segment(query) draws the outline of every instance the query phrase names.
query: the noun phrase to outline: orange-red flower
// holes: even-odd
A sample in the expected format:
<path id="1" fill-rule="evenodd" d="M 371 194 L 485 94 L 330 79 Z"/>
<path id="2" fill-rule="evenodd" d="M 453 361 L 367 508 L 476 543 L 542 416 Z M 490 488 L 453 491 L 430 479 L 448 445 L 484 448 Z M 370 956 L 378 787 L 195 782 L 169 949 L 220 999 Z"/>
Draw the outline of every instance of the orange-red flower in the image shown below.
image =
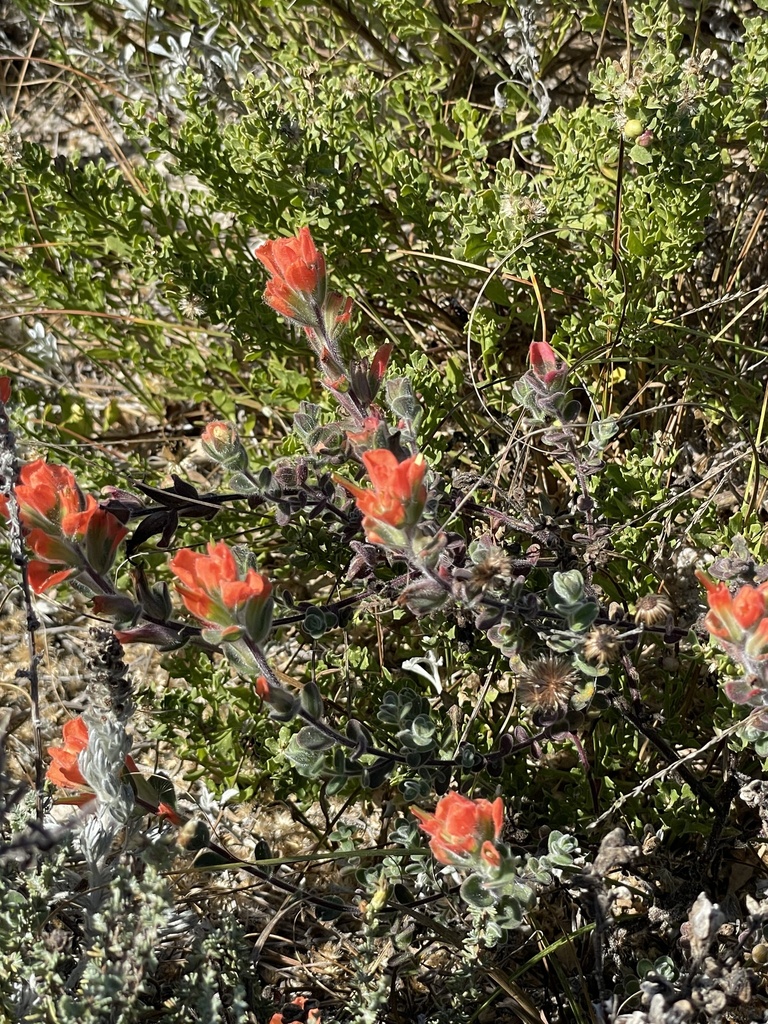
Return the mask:
<path id="1" fill-rule="evenodd" d="M 52 762 L 46 773 L 46 778 L 55 785 L 61 788 L 85 790 L 91 792 L 79 766 L 79 755 L 87 748 L 89 740 L 88 728 L 82 717 L 67 720 L 62 729 L 64 747 L 51 746 L 47 749 Z M 132 756 L 126 755 L 125 765 L 129 772 L 139 772 Z"/>
<path id="2" fill-rule="evenodd" d="M 63 466 L 37 460 L 22 467 L 14 490 L 28 546 L 37 557 L 29 563 L 29 580 L 34 592 L 40 593 L 89 565 L 101 573 L 107 571 L 112 564 L 117 547 L 127 531 L 115 516 L 99 508 L 94 498 L 83 494 L 70 470 Z M 7 499 L 0 496 L 0 513 L 8 515 Z"/>
<path id="3" fill-rule="evenodd" d="M 169 563 L 171 570 L 179 579 L 177 586 L 186 607 L 193 615 L 208 625 L 221 627 L 224 638 L 245 634 L 256 643 L 260 643 L 266 638 L 271 624 L 272 610 L 271 583 L 262 575 L 251 568 L 241 571 L 229 546 L 223 542 L 216 543 L 210 542 L 205 555 L 188 549 L 181 549 Z"/>
<path id="4" fill-rule="evenodd" d="M 733 596 L 725 583 L 715 583 L 702 572 L 696 572 L 697 577 L 707 590 L 707 599 L 710 610 L 704 621 L 704 625 L 713 636 L 731 643 L 740 643 L 766 615 L 768 608 L 768 582 L 756 587 L 744 585 Z"/>
<path id="5" fill-rule="evenodd" d="M 477 860 L 479 855 L 490 866 L 499 866 L 488 847 L 500 837 L 504 815 L 503 800 L 499 797 L 492 803 L 485 799 L 472 800 L 452 791 L 440 799 L 433 814 L 413 806 L 410 810 L 418 818 L 421 829 L 432 837 L 429 845 L 434 856 L 440 863 L 465 865 Z"/>
<path id="6" fill-rule="evenodd" d="M 733 596 L 725 583 L 715 583 L 702 572 L 696 572 L 697 577 L 707 590 L 707 599 L 710 610 L 704 620 L 704 624 L 713 637 L 717 638 L 733 657 L 740 661 L 752 672 L 756 669 L 753 659 L 760 661 L 768 657 L 768 581 L 757 586 L 743 585 Z"/>
<path id="7" fill-rule="evenodd" d="M 89 730 L 83 718 L 79 716 L 66 722 L 62 728 L 63 747 L 52 746 L 47 749 L 52 761 L 46 772 L 46 778 L 54 785 L 60 788 L 79 791 L 81 795 L 63 802 L 81 804 L 93 799 L 95 795 L 83 775 L 79 766 L 80 755 L 87 749 L 89 742 Z M 172 824 L 179 826 L 182 822 L 174 808 L 167 802 L 159 801 L 155 813 L 161 818 L 167 818 Z M 140 775 L 138 767 L 131 755 L 125 757 L 125 770 L 134 775 Z"/>
<path id="8" fill-rule="evenodd" d="M 406 531 L 419 522 L 427 496 L 427 491 L 424 480 L 427 465 L 422 455 L 418 454 L 400 462 L 392 452 L 386 449 L 376 449 L 362 454 L 362 459 L 371 481 L 372 489 L 363 488 L 335 476 L 334 480 L 354 496 L 357 507 L 363 514 L 363 526 L 370 543 L 387 544 L 391 542 L 392 536 L 387 527 Z"/>
<path id="9" fill-rule="evenodd" d="M 47 463 L 43 460 L 36 460 L 22 466 L 14 492 L 20 508 L 23 525 L 29 530 L 39 528 L 49 532 L 51 526 L 69 526 L 70 518 L 97 506 L 93 498 L 86 499 L 70 470 L 63 466 Z M 7 516 L 7 500 L 3 497 L 0 502 L 3 512 Z"/>
<path id="10" fill-rule="evenodd" d="M 0 403 L 5 404 L 9 402 L 11 395 L 11 379 L 7 376 L 0 376 Z"/>
<path id="11" fill-rule="evenodd" d="M 325 299 L 326 286 L 324 257 L 316 248 L 308 227 L 301 227 L 298 236 L 268 241 L 255 250 L 255 256 L 269 272 L 271 277 L 267 284 L 264 296 L 266 302 L 278 313 L 302 325 L 315 328 L 322 319 L 321 312 Z"/>
<path id="12" fill-rule="evenodd" d="M 46 771 L 46 778 L 58 787 L 67 789 L 88 790 L 88 786 L 79 768 L 79 756 L 88 747 L 88 730 L 83 718 L 79 716 L 66 722 L 63 727 L 63 747 L 50 746 L 47 752 L 53 761 Z"/>

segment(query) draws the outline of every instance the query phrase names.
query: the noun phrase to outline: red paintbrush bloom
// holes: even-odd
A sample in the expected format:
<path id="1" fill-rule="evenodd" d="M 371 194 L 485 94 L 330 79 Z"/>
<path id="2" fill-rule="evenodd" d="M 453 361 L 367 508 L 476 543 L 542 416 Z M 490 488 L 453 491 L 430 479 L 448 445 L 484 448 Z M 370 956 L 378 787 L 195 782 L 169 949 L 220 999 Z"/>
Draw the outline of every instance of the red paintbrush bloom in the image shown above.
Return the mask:
<path id="1" fill-rule="evenodd" d="M 491 844 L 501 835 L 504 813 L 503 802 L 500 796 L 492 803 L 485 799 L 472 800 L 452 791 L 440 799 L 433 814 L 412 806 L 411 811 L 419 820 L 420 828 L 431 836 L 430 848 L 434 856 L 440 863 L 464 865 L 477 860 L 478 856 L 491 866 L 496 867 L 501 861 L 491 851 L 496 849 Z"/>
<path id="2" fill-rule="evenodd" d="M 768 656 L 768 581 L 756 587 L 744 584 L 733 596 L 725 583 L 715 583 L 702 572 L 697 572 L 696 576 L 707 590 L 707 599 L 710 610 L 704 620 L 705 627 L 735 659 L 743 664 L 749 672 L 755 672 Z"/>
<path id="3" fill-rule="evenodd" d="M 99 508 L 94 498 L 83 494 L 70 470 L 63 466 L 37 460 L 22 467 L 14 491 L 19 506 L 20 520 L 26 532 L 26 544 L 37 558 L 29 562 L 29 580 L 34 592 L 39 593 L 88 566 L 103 574 L 111 567 L 117 548 L 127 531 L 115 516 Z M 0 496 L 0 512 L 8 517 L 8 500 Z"/>
<path id="4" fill-rule="evenodd" d="M 376 449 L 362 454 L 362 459 L 371 481 L 372 488 L 363 488 L 335 476 L 334 480 L 352 494 L 358 508 L 363 514 L 363 525 L 369 542 L 383 544 L 387 543 L 382 526 L 404 531 L 417 524 L 421 516 L 427 496 L 427 490 L 424 481 L 426 463 L 422 455 L 418 454 L 400 462 L 392 452 L 386 449 Z"/>
<path id="5" fill-rule="evenodd" d="M 88 747 L 89 739 L 88 728 L 82 717 L 79 716 L 66 722 L 62 729 L 64 747 L 52 746 L 46 749 L 52 761 L 46 773 L 46 778 L 55 785 L 61 788 L 87 790 L 91 792 L 79 766 L 79 755 Z M 138 773 L 138 768 L 131 755 L 126 755 L 125 766 L 130 773 Z"/>
<path id="6" fill-rule="evenodd" d="M 271 583 L 262 575 L 251 568 L 242 573 L 229 546 L 223 542 L 215 543 L 210 542 L 205 555 L 188 549 L 181 549 L 168 564 L 179 581 L 177 586 L 186 607 L 194 616 L 210 626 L 223 628 L 224 637 L 245 633 L 253 642 L 260 643 L 268 636 L 272 615 Z"/>
<path id="7" fill-rule="evenodd" d="M 264 294 L 265 301 L 278 313 L 306 327 L 316 328 L 321 321 L 326 292 L 325 263 L 323 255 L 317 250 L 308 227 L 303 227 L 295 237 L 270 240 L 257 248 L 254 255 L 265 267 L 271 275 Z"/>
<path id="8" fill-rule="evenodd" d="M 95 795 L 82 773 L 79 766 L 80 755 L 86 750 L 89 744 L 89 730 L 83 718 L 79 716 L 66 722 L 62 728 L 63 747 L 52 746 L 47 749 L 52 761 L 46 772 L 46 778 L 54 785 L 60 788 L 80 791 L 81 795 L 76 798 L 68 798 L 62 802 L 82 804 L 94 799 Z M 161 818 L 166 817 L 173 825 L 181 825 L 181 820 L 171 804 L 159 801 L 155 813 Z M 133 758 L 128 754 L 125 759 L 124 767 L 128 773 L 140 777 L 140 772 Z"/>
<path id="9" fill-rule="evenodd" d="M 52 526 L 59 526 L 71 515 L 75 515 L 96 504 L 94 500 L 87 501 L 70 470 L 63 466 L 47 463 L 43 460 L 36 460 L 22 466 L 15 489 L 16 498 L 20 508 L 22 523 L 29 530 L 38 527 L 49 533 Z M 7 500 L 3 496 L 0 500 L 0 508 L 7 516 Z"/>
<path id="10" fill-rule="evenodd" d="M 46 773 L 46 778 L 59 788 L 86 790 L 90 789 L 79 768 L 79 756 L 88 747 L 88 728 L 80 716 L 66 722 L 62 728 L 63 747 L 52 746 L 47 749 L 52 762 Z"/>
<path id="11" fill-rule="evenodd" d="M 725 583 L 715 583 L 702 572 L 696 572 L 697 577 L 707 590 L 707 599 L 710 610 L 704 621 L 704 625 L 712 635 L 721 640 L 737 644 L 743 642 L 765 616 L 768 609 L 768 582 L 756 587 L 744 585 L 733 596 Z"/>

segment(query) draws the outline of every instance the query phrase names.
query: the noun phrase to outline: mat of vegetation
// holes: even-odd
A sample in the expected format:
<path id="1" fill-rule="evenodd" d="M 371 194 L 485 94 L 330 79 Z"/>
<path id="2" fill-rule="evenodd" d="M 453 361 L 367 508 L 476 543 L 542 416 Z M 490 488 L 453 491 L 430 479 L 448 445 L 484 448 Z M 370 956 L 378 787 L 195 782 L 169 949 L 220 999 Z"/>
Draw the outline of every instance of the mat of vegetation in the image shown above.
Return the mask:
<path id="1" fill-rule="evenodd" d="M 709 3 L 408 0 L 182 0 L 61 3 L 0 4 L 0 183 L 0 498 L 3 574 L 0 614 L 0 1019 L 16 1022 L 324 1024 L 672 1024 L 768 1021 L 768 472 L 765 465 L 768 397 L 768 9 L 764 0 Z"/>

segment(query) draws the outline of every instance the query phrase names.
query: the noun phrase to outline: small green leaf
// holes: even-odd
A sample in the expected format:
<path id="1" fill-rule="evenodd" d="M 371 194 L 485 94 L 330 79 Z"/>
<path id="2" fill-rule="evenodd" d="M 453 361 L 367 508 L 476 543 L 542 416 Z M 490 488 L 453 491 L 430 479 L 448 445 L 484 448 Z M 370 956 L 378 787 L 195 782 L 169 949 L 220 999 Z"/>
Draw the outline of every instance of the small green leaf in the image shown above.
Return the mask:
<path id="1" fill-rule="evenodd" d="M 303 727 L 294 738 L 299 745 L 305 750 L 310 751 L 323 751 L 331 749 L 335 744 L 334 740 L 319 729 L 312 725 Z"/>
<path id="2" fill-rule="evenodd" d="M 476 875 L 472 873 L 462 884 L 460 890 L 461 897 L 468 905 L 477 909 L 483 909 L 492 906 L 496 901 L 494 895 L 485 888 L 480 878 Z"/>
<path id="3" fill-rule="evenodd" d="M 653 156 L 649 149 L 635 143 L 630 149 L 629 156 L 634 163 L 645 166 L 652 165 L 654 161 Z"/>

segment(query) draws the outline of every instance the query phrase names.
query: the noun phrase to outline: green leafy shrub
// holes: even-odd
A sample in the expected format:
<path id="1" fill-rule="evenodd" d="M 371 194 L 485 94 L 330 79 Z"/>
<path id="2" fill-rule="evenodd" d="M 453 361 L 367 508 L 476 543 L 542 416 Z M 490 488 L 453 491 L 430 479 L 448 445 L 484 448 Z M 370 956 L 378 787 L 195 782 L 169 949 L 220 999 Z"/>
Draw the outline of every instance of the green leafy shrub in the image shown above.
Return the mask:
<path id="1" fill-rule="evenodd" d="M 736 584 L 757 584 L 764 554 L 764 227 L 768 22 L 738 13 L 732 40 L 717 36 L 711 15 L 656 1 L 633 7 L 628 27 L 612 8 L 403 2 L 203 6 L 186 0 L 166 9 L 135 3 L 33 13 L 39 25 L 2 140 L 4 348 L 14 378 L 10 425 L 27 463 L 45 451 L 131 530 L 127 555 L 95 578 L 74 552 L 89 530 L 65 531 L 66 599 L 160 645 L 143 689 L 135 737 L 177 764 L 201 807 L 180 799 L 181 827 L 130 819 L 125 847 L 103 853 L 98 908 L 81 898 L 78 882 L 94 888 L 93 864 L 68 845 L 41 859 L 41 875 L 6 874 L 4 1010 L 34 1020 L 102 1017 L 118 1004 L 126 1020 L 253 1020 L 310 991 L 337 1020 L 469 1020 L 504 996 L 522 1019 L 586 1019 L 594 1002 L 617 1023 L 630 996 L 675 1014 L 710 986 L 729 1010 L 757 1014 L 759 984 L 743 952 L 763 918 L 757 890 L 744 896 L 738 947 L 707 908 L 690 909 L 698 890 L 725 894 L 714 853 L 766 826 L 759 771 L 766 738 L 723 693 L 745 696 L 731 656 L 706 654 L 693 567 L 708 562 Z M 354 312 L 335 306 L 326 337 L 300 320 L 286 326 L 262 299 L 265 277 L 256 248 L 308 226 L 328 262 L 330 287 L 355 300 Z M 262 574 L 271 584 L 272 634 L 263 607 L 202 625 L 173 604 L 166 557 L 225 541 L 237 555 L 236 587 Z M 458 863 L 431 860 L 409 813 L 460 791 L 481 807 L 502 793 L 508 816 Z M 199 880 L 242 869 L 255 892 L 214 911 L 177 912 L 186 895 L 162 876 L 181 864 Z M 402 522 L 376 517 L 376 485 L 360 500 L 359 463 L 376 450 L 411 468 Z M 97 124 L 59 148 L 48 125 L 21 125 L 16 104 L 49 103 L 40 81 L 61 71 L 62 107 Z M 121 750 L 112 776 L 154 815 L 174 789 L 161 773 L 126 772 Z M 608 964 L 601 928 L 627 909 L 643 917 L 642 943 L 620 928 Z M 172 972 L 168 920 L 188 922 L 180 972 Z M 248 963 L 272 945 L 273 932 L 292 970 Z M 272 815 L 270 827 L 234 822 L 235 803 Z M 73 911 L 52 940 L 46 916 L 71 899 Z M 219 458 L 210 432 L 216 420 L 234 447 Z M 276 804 L 289 807 L 292 828 L 275 839 Z M 13 445 L 8 439 L 2 479 L 13 484 Z M 680 942 L 687 915 L 698 945 Z M 606 823 L 620 813 L 628 838 Z M 222 898 L 211 883 L 205 909 Z"/>

